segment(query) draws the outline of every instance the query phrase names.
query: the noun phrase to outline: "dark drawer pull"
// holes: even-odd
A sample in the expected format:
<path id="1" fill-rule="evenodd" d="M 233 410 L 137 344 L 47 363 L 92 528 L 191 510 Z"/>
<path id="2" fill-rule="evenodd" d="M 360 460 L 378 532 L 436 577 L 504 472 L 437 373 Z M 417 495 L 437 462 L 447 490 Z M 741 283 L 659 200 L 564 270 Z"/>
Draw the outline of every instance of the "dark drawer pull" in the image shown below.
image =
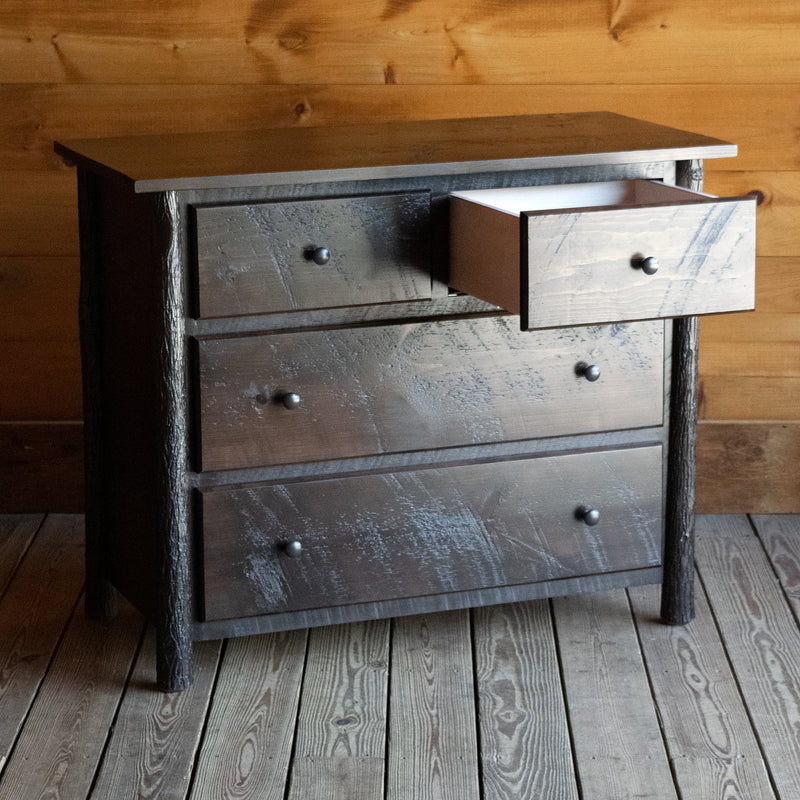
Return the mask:
<path id="1" fill-rule="evenodd" d="M 576 365 L 575 371 L 577 375 L 584 377 L 588 382 L 595 382 L 600 378 L 601 372 L 599 366 L 592 364 L 588 364 L 585 362 L 581 362 Z"/>
<path id="2" fill-rule="evenodd" d="M 312 246 L 307 249 L 305 253 L 307 259 L 321 266 L 329 263 L 331 256 L 331 251 L 325 247 L 314 247 Z"/>
<path id="3" fill-rule="evenodd" d="M 291 558 L 298 558 L 302 554 L 303 548 L 300 540 L 293 540 L 283 544 L 281 549 L 285 555 Z"/>
<path id="4" fill-rule="evenodd" d="M 280 399 L 282 404 L 286 409 L 291 410 L 297 409 L 302 404 L 302 398 L 297 392 L 290 392 L 282 395 Z"/>
<path id="5" fill-rule="evenodd" d="M 599 510 L 589 508 L 581 505 L 576 511 L 576 517 L 584 522 L 588 526 L 592 527 L 597 525 L 600 520 L 600 514 Z"/>
<path id="6" fill-rule="evenodd" d="M 660 265 L 657 258 L 653 256 L 646 257 L 641 257 L 634 259 L 633 266 L 636 268 L 640 268 L 646 275 L 654 275 L 658 270 Z"/>

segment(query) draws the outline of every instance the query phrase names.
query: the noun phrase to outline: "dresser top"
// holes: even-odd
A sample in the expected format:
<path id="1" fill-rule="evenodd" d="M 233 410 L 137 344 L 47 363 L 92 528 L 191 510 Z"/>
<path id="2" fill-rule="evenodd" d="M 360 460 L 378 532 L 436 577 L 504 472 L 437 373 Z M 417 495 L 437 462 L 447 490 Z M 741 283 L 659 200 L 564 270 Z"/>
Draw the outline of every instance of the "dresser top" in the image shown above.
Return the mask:
<path id="1" fill-rule="evenodd" d="M 736 156 L 736 146 L 709 137 L 606 112 L 432 120 L 331 127 L 298 127 L 245 131 L 124 137 L 56 142 L 55 151 L 65 159 L 91 171 L 122 176 L 132 183 L 135 192 L 142 192 L 411 177 L 448 173 L 471 173 L 517 169 L 546 168 Z"/>

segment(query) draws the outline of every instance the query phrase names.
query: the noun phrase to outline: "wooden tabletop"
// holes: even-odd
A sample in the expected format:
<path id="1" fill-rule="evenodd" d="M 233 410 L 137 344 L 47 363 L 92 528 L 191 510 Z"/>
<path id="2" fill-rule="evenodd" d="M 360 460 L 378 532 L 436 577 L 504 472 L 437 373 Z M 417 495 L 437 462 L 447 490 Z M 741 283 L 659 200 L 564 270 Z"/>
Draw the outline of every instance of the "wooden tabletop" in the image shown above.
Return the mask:
<path id="1" fill-rule="evenodd" d="M 54 149 L 68 161 L 89 170 L 120 175 L 131 181 L 136 192 L 400 177 L 527 168 L 540 168 L 736 156 L 736 146 L 716 139 L 606 112 L 432 120 L 331 127 L 300 127 L 248 131 L 139 136 L 57 142 Z"/>

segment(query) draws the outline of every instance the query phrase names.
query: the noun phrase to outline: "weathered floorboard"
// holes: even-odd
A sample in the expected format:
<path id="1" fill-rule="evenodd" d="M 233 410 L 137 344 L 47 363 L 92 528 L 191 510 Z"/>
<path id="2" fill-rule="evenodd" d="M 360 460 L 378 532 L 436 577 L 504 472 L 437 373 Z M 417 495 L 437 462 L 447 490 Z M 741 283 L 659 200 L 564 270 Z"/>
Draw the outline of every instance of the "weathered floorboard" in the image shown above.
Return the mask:
<path id="1" fill-rule="evenodd" d="M 156 667 L 155 636 L 152 628 L 147 634 L 125 694 L 92 796 L 101 800 L 112 798 L 119 800 L 182 800 L 186 796 L 212 693 L 222 642 L 203 642 L 196 646 L 194 656 L 195 683 L 182 693 L 165 693 L 154 691 Z"/>
<path id="2" fill-rule="evenodd" d="M 655 709 L 637 640 L 627 596 L 622 590 L 610 592 L 556 599 L 553 603 L 577 769 L 584 797 L 608 800 L 628 800 L 634 798 L 653 800 L 678 800 L 659 728 Z"/>
<path id="3" fill-rule="evenodd" d="M 517 800 L 521 798 L 557 798 L 561 800 L 577 800 L 578 794 L 549 602 L 545 601 L 523 603 L 480 608 L 474 611 L 474 645 L 476 664 L 484 800 Z"/>
<path id="4" fill-rule="evenodd" d="M 783 800 L 800 796 L 800 642 L 800 630 L 769 562 L 746 517 L 740 516 L 698 517 L 697 564 L 751 720 L 778 793 Z"/>
<path id="5" fill-rule="evenodd" d="M 478 797 L 478 756 L 469 611 L 445 613 L 398 618 L 394 622 L 391 671 L 388 781 L 386 800 L 465 800 Z"/>
<path id="6" fill-rule="evenodd" d="M 1 597 L 17 567 L 20 563 L 27 549 L 43 522 L 45 516 L 41 514 L 33 514 L 24 516 L 10 515 L 0 515 L 0 597 Z"/>
<path id="7" fill-rule="evenodd" d="M 51 516 L 45 522 L 12 579 L 0 603 L 0 769 L 12 748 L 41 683 L 47 672 L 49 663 L 79 598 L 83 580 L 82 517 L 63 517 Z"/>
<path id="8" fill-rule="evenodd" d="M 6 797 L 16 800 L 40 800 L 44 798 L 83 798 L 88 796 L 119 705 L 121 694 L 142 636 L 145 621 L 127 603 L 118 618 L 107 622 L 91 621 L 80 612 L 74 615 L 33 705 L 29 717 L 9 760 L 2 787 Z"/>
<path id="9" fill-rule="evenodd" d="M 379 621 L 317 628 L 310 630 L 307 665 L 301 697 L 289 800 L 379 800 L 383 795 L 385 767 L 390 620 Z"/>
<path id="10" fill-rule="evenodd" d="M 184 693 L 169 695 L 154 691 L 155 653 L 152 633 L 141 639 L 145 621 L 125 603 L 121 618 L 102 624 L 84 619 L 79 601 L 83 572 L 80 516 L 0 517 L 0 549 L 23 530 L 10 556 L 19 561 L 0 599 L 0 796 L 4 800 L 187 800 L 412 800 L 574 800 L 578 797 L 607 800 L 794 800 L 800 781 L 800 613 L 800 517 L 746 517 L 699 518 L 697 618 L 688 626 L 663 626 L 658 619 L 659 590 L 654 587 L 619 591 L 554 600 L 542 601 L 355 624 L 197 644 L 195 684 Z"/>
<path id="11" fill-rule="evenodd" d="M 679 788 L 681 800 L 707 800 L 719 798 L 745 798 L 749 800 L 774 800 L 774 794 L 761 758 L 761 754 L 704 593 L 696 591 L 696 620 L 685 626 L 663 625 L 659 619 L 659 587 L 640 587 L 629 590 L 641 643 L 673 772 Z"/>
<path id="12" fill-rule="evenodd" d="M 229 642 L 224 653 L 208 723 L 206 736 L 201 748 L 191 800 L 245 800 L 283 800 L 294 734 L 307 642 L 307 630 L 299 630 L 233 640 Z"/>
<path id="13" fill-rule="evenodd" d="M 751 518 L 769 558 L 778 576 L 784 591 L 797 617 L 800 618 L 800 517 L 793 515 L 758 515 Z"/>

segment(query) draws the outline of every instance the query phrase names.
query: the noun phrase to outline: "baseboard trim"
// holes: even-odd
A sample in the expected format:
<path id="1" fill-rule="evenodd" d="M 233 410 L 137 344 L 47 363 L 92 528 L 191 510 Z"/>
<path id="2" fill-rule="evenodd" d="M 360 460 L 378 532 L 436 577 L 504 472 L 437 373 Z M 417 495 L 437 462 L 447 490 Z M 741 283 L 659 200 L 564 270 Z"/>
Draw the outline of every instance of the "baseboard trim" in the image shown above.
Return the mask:
<path id="1" fill-rule="evenodd" d="M 0 422 L 0 511 L 6 513 L 52 512 L 57 513 L 81 513 L 84 507 L 83 452 L 83 422 Z"/>
<path id="2" fill-rule="evenodd" d="M 697 512 L 705 514 L 756 513 L 800 513 L 800 421 L 772 422 L 703 422 L 698 424 L 696 506 Z"/>

